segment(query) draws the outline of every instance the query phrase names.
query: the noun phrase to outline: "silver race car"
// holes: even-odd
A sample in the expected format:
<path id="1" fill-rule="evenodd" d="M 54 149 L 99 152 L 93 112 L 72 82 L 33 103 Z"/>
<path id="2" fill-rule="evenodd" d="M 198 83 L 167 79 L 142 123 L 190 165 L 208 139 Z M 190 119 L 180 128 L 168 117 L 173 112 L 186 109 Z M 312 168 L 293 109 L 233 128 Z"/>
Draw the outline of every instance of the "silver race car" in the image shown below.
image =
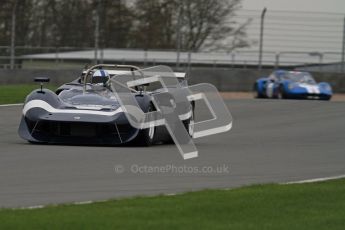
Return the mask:
<path id="1" fill-rule="evenodd" d="M 20 137 L 32 143 L 39 143 L 105 145 L 134 144 L 144 146 L 148 146 L 157 142 L 171 141 L 171 137 L 164 125 L 141 128 L 133 127 L 126 116 L 129 111 L 124 110 L 120 103 L 119 99 L 114 90 L 112 79 L 131 76 L 135 79 L 147 77 L 151 73 L 156 73 L 161 67 L 142 70 L 135 66 L 125 65 L 101 65 L 96 65 L 82 72 L 81 76 L 72 82 L 62 85 L 54 92 L 48 89 L 42 88 L 43 82 L 49 82 L 49 78 L 35 78 L 35 81 L 41 83 L 41 88 L 33 91 L 27 97 L 24 104 L 20 125 L 18 130 Z M 153 102 L 153 96 L 164 91 L 161 85 L 153 83 L 152 84 L 144 83 L 145 84 L 128 87 L 128 96 L 134 98 L 144 113 L 157 110 Z M 178 108 L 182 108 L 178 116 L 191 136 L 193 134 L 194 112 L 194 102 L 182 101 Z M 175 86 L 169 86 L 169 90 L 182 94 L 187 90 L 187 81 L 185 77 L 186 73 L 174 73 L 172 72 L 168 74 L 176 77 L 178 84 Z"/>

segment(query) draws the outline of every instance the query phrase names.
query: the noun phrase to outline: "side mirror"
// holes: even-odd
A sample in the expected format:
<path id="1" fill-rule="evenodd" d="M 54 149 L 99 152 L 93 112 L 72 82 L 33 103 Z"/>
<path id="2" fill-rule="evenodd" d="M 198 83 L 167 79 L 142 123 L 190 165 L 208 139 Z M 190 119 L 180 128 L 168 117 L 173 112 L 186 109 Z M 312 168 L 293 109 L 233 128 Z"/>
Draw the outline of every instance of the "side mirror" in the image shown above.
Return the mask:
<path id="1" fill-rule="evenodd" d="M 34 77 L 34 82 L 36 82 L 40 83 L 40 90 L 41 88 L 40 92 L 43 93 L 43 83 L 47 83 L 50 82 L 50 78 L 46 77 L 36 77 L 35 79 Z"/>
<path id="2" fill-rule="evenodd" d="M 45 83 L 50 82 L 50 78 L 44 77 L 36 77 L 35 79 L 34 77 L 34 82 Z"/>

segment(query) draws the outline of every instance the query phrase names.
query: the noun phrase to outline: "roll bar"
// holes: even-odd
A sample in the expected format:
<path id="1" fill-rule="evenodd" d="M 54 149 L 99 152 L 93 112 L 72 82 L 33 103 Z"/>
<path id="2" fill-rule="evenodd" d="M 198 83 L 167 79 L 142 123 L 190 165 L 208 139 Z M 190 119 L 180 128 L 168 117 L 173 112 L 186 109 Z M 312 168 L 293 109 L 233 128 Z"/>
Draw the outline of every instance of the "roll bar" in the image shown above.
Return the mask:
<path id="1" fill-rule="evenodd" d="M 136 66 L 130 65 L 126 65 L 108 64 L 96 64 L 98 65 L 94 65 L 87 69 L 85 73 L 83 88 L 83 93 L 87 92 L 86 91 L 87 79 L 91 71 L 95 69 L 100 69 L 104 67 L 118 69 L 127 69 L 133 72 L 134 71 L 139 71 L 140 73 L 140 68 Z"/>

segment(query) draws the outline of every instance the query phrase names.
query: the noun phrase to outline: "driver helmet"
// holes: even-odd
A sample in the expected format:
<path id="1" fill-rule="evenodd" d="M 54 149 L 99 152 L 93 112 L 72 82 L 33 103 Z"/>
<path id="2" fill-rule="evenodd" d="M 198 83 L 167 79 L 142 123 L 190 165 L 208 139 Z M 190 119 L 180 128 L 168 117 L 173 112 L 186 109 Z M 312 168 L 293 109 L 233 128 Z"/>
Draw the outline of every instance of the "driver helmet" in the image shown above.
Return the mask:
<path id="1" fill-rule="evenodd" d="M 107 80 L 108 81 L 110 77 L 109 73 L 105 70 L 98 70 L 94 72 L 92 76 L 92 84 L 106 84 Z"/>

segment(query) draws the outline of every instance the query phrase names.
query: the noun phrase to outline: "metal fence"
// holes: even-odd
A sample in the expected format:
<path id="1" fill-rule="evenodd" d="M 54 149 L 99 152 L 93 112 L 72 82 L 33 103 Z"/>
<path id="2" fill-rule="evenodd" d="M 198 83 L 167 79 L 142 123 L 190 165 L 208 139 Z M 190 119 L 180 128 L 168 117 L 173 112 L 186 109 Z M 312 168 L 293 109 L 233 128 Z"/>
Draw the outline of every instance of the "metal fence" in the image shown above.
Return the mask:
<path id="1" fill-rule="evenodd" d="M 110 63 L 114 62 L 123 64 L 134 63 L 144 66 L 159 64 L 164 64 L 175 65 L 177 57 L 177 52 L 173 50 L 144 50 L 122 49 L 99 49 L 97 56 L 98 60 L 95 60 L 95 50 L 91 47 L 82 48 L 72 47 L 16 47 L 16 54 L 14 63 L 16 68 L 74 68 L 78 65 L 82 65 L 96 62 L 101 63 Z M 342 52 L 313 52 L 291 51 L 274 52 L 266 50 L 263 54 L 263 65 L 267 67 L 278 68 L 285 68 L 289 67 L 294 68 L 298 67 L 313 68 L 317 71 L 338 72 L 342 71 Z M 179 59 L 182 67 L 186 67 L 196 65 L 205 65 L 214 67 L 245 68 L 256 68 L 258 64 L 258 60 L 259 52 L 254 50 L 240 50 L 233 52 L 181 52 Z M 2 68 L 10 68 L 10 55 L 2 55 L 0 58 Z M 1 46 L 0 51 L 6 54 L 11 47 Z"/>
<path id="2" fill-rule="evenodd" d="M 263 66 L 275 68 L 287 67 L 305 69 L 312 69 L 316 71 L 339 72 L 344 72 L 345 24 L 344 15 L 340 14 L 282 11 L 272 11 L 268 9 L 264 20 L 262 62 Z M 261 11 L 245 10 L 240 10 L 234 20 L 239 24 L 250 20 L 247 30 L 247 38 L 251 45 L 247 48 L 238 49 L 232 52 L 221 51 L 213 52 L 190 52 L 186 51 L 179 53 L 175 50 L 142 50 L 105 48 L 96 50 L 92 47 L 29 47 L 15 46 L 13 61 L 16 68 L 73 68 L 77 65 L 95 62 L 103 62 L 138 63 L 143 66 L 151 65 L 159 63 L 174 65 L 178 59 L 184 67 L 190 67 L 194 65 L 224 66 L 242 68 L 256 68 L 259 63 L 259 44 L 261 21 Z M 0 46 L 0 68 L 10 68 L 11 58 L 11 48 L 9 43 L 4 46 Z"/>

